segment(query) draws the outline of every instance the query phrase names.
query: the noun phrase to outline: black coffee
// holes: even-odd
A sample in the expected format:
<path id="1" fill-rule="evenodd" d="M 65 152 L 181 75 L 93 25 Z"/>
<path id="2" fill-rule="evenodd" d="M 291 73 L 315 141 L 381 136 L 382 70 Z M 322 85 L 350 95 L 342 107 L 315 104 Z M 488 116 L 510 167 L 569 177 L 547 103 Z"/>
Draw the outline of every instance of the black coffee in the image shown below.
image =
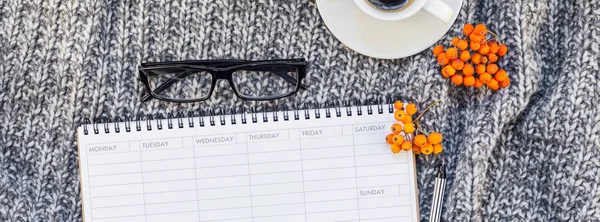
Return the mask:
<path id="1" fill-rule="evenodd" d="M 410 0 L 365 0 L 369 3 L 375 7 L 381 10 L 396 10 L 401 8 L 408 4 Z"/>

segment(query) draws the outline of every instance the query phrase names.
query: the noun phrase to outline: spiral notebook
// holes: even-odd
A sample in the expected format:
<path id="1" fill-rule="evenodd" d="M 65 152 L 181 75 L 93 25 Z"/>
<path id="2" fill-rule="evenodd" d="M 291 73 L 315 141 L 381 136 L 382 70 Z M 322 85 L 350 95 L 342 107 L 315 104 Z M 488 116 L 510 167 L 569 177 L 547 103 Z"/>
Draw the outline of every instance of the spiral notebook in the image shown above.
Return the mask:
<path id="1" fill-rule="evenodd" d="M 393 107 L 389 105 L 365 106 L 211 116 L 129 121 L 113 123 L 89 123 L 78 128 L 78 141 L 82 204 L 84 222 L 129 221 L 204 221 L 249 222 L 276 221 L 280 222 L 309 221 L 419 221 L 414 155 L 407 152 L 392 154 L 384 139 L 393 121 Z"/>

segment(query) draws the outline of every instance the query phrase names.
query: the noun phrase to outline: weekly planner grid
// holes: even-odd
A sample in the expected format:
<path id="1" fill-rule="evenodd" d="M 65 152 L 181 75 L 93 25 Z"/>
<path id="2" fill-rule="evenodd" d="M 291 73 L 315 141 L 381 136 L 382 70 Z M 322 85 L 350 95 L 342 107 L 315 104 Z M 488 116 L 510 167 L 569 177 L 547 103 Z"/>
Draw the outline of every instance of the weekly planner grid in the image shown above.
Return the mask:
<path id="1" fill-rule="evenodd" d="M 324 116 L 284 120 L 282 112 L 264 113 L 266 122 L 261 118 L 254 122 L 232 124 L 232 116 L 222 116 L 223 123 L 199 125 L 209 117 L 122 123 L 115 125 L 97 125 L 97 134 L 88 126 L 89 133 L 85 136 L 83 126 L 78 129 L 79 162 L 84 221 L 89 222 L 124 221 L 207 221 L 238 222 L 293 221 L 418 221 L 418 211 L 414 156 L 408 152 L 393 154 L 384 140 L 394 116 L 386 111 L 383 115 L 377 113 L 348 116 L 345 112 L 339 117 L 334 115 L 328 118 Z M 313 114 L 322 110 L 311 110 Z"/>

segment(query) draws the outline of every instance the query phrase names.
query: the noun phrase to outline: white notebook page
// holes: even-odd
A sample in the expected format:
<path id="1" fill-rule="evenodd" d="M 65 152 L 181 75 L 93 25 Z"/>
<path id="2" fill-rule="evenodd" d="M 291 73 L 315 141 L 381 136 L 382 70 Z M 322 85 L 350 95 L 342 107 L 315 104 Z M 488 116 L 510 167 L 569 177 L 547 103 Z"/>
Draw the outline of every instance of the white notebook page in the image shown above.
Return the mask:
<path id="1" fill-rule="evenodd" d="M 415 166 L 413 153 L 392 154 L 384 139 L 393 121 L 393 114 L 368 114 L 348 116 L 342 110 L 342 117 L 325 118 L 323 109 L 319 119 L 315 118 L 313 110 L 309 120 L 304 120 L 304 110 L 300 114 L 301 120 L 294 120 L 292 112 L 289 121 L 283 121 L 283 113 L 267 113 L 269 122 L 262 122 L 262 114 L 258 114 L 258 123 L 252 123 L 248 113 L 248 124 L 242 124 L 238 115 L 236 119 L 238 123 L 232 126 L 230 116 L 226 117 L 226 125 L 221 126 L 217 116 L 215 126 L 210 126 L 207 117 L 203 119 L 206 126 L 199 127 L 200 118 L 193 118 L 194 128 L 189 127 L 187 118 L 182 118 L 184 128 L 178 128 L 177 120 L 173 121 L 173 129 L 167 129 L 167 120 L 162 120 L 162 130 L 157 129 L 157 122 L 151 120 L 152 131 L 146 130 L 146 122 L 141 122 L 141 132 L 136 131 L 135 122 L 131 122 L 132 132 L 125 132 L 125 123 L 119 123 L 120 133 L 114 133 L 114 127 L 110 124 L 110 133 L 104 133 L 104 125 L 98 125 L 100 134 L 95 134 L 89 125 L 90 135 L 84 135 L 82 126 L 78 130 L 78 138 L 81 187 L 85 222 L 128 221 L 221 221 L 225 222 L 300 221 L 418 221 L 418 206 L 415 179 Z M 277 115 L 279 121 L 273 123 L 273 115 Z"/>

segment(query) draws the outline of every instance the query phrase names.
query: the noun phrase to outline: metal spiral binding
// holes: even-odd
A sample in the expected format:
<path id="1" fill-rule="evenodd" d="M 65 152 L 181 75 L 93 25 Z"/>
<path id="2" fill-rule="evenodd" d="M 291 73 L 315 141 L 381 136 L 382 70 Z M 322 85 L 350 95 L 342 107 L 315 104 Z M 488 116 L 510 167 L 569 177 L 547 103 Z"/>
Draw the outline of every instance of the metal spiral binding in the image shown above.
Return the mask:
<path id="1" fill-rule="evenodd" d="M 239 114 L 232 107 L 228 114 L 224 108 L 219 108 L 217 112 L 214 110 L 209 110 L 208 115 L 203 111 L 185 113 L 181 112 L 174 114 L 169 112 L 166 117 L 162 114 L 144 116 L 140 115 L 136 116 L 135 120 L 130 116 L 125 116 L 124 122 L 120 117 L 116 117 L 112 123 L 108 118 L 95 119 L 93 122 L 88 118 L 84 119 L 82 128 L 85 135 L 91 134 L 90 129 L 90 125 L 94 134 L 100 134 L 100 126 L 105 134 L 114 133 L 121 133 L 124 126 L 124 132 L 139 131 L 145 130 L 148 131 L 179 128 L 185 128 L 185 124 L 189 128 L 206 127 L 220 125 L 222 126 L 227 125 L 245 124 L 274 121 L 272 122 L 298 120 L 316 118 L 314 119 L 325 118 L 342 117 L 345 112 L 345 116 L 382 114 L 387 112 L 382 100 L 378 100 L 376 106 L 371 101 L 366 107 L 366 113 L 363 112 L 363 107 L 358 105 L 359 101 L 327 102 L 321 105 L 317 103 L 306 104 L 300 109 L 297 108 L 291 111 L 286 109 L 280 110 L 276 107 L 269 111 L 267 107 L 263 107 L 262 111 L 258 111 L 256 107 L 251 108 L 251 112 L 246 112 L 243 108 Z M 393 103 L 391 99 L 386 99 L 388 113 L 394 113 Z M 132 128 L 132 122 L 134 122 L 134 128 Z M 315 106 L 315 110 L 310 108 Z M 250 119 L 247 118 L 249 113 Z"/>
<path id="2" fill-rule="evenodd" d="M 116 117 L 115 120 L 114 124 L 113 122 L 114 125 L 115 133 L 120 133 L 120 127 L 118 123 L 121 122 L 121 118 L 120 117 Z"/>
<path id="3" fill-rule="evenodd" d="M 138 115 L 136 118 L 136 122 L 135 120 L 136 124 L 135 124 L 136 126 L 136 131 L 141 131 L 141 118 L 142 120 L 141 116 Z"/>
<path id="4" fill-rule="evenodd" d="M 126 132 L 131 132 L 131 117 L 129 116 L 127 116 L 125 122 L 125 126 Z"/>
<path id="5" fill-rule="evenodd" d="M 245 109 L 242 109 L 241 119 L 242 123 L 243 124 L 247 124 L 247 121 Z"/>
<path id="6" fill-rule="evenodd" d="M 160 114 L 158 114 L 157 123 L 157 130 L 162 130 L 163 128 L 163 124 L 162 124 L 164 117 L 164 115 Z"/>
<path id="7" fill-rule="evenodd" d="M 199 124 L 200 122 L 200 127 L 204 127 L 204 113 L 201 109 L 200 114 L 200 119 Z M 183 128 L 183 125 L 180 127 L 178 128 Z"/>
<path id="8" fill-rule="evenodd" d="M 93 129 L 95 134 L 99 134 L 98 123 L 97 125 L 98 121 L 93 121 L 97 124 L 93 124 Z"/>
<path id="9" fill-rule="evenodd" d="M 151 115 L 147 115 L 147 118 L 145 118 L 146 123 L 146 127 L 147 131 L 152 131 L 152 126 L 151 121 L 153 120 L 153 116 Z"/>
<path id="10" fill-rule="evenodd" d="M 267 110 L 266 106 L 264 106 L 263 109 L 262 114 L 262 118 L 263 122 L 268 122 L 268 115 L 266 110 Z"/>
<path id="11" fill-rule="evenodd" d="M 231 115 L 230 113 L 231 117 L 231 124 L 234 125 L 236 124 L 236 120 L 235 115 L 236 117 L 236 111 L 233 107 L 231 110 Z"/>
<path id="12" fill-rule="evenodd" d="M 214 116 L 215 114 L 213 110 L 210 110 L 209 113 L 209 122 L 211 126 L 215 126 L 215 121 Z"/>
<path id="13" fill-rule="evenodd" d="M 278 122 L 278 110 L 276 105 L 275 108 L 272 112 L 273 112 L 273 122 Z"/>
<path id="14" fill-rule="evenodd" d="M 195 124 L 194 126 L 194 122 L 192 118 L 188 118 L 188 124 L 189 128 L 194 128 Z M 189 112 L 188 115 L 188 116 L 192 116 L 194 115 L 193 112 Z M 184 127 L 179 127 L 182 128 Z"/>

